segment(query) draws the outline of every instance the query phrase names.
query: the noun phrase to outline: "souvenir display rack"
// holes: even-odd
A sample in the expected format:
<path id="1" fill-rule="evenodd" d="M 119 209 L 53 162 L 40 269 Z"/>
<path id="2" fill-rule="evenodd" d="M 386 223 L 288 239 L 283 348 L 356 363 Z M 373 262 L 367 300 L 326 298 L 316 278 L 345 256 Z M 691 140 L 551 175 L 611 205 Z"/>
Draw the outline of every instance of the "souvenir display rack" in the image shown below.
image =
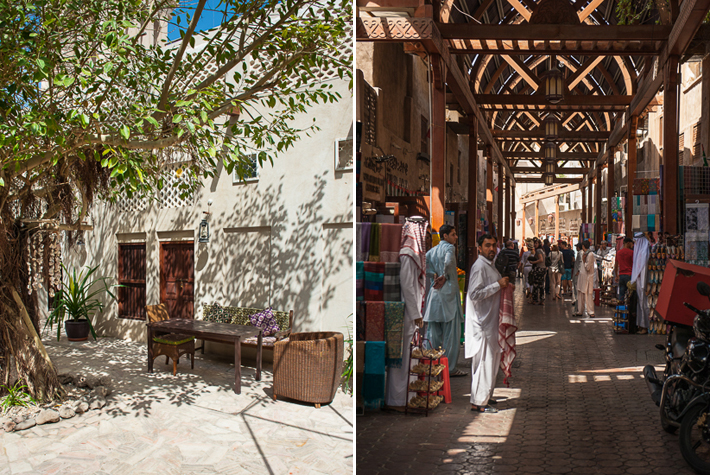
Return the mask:
<path id="1" fill-rule="evenodd" d="M 616 296 L 616 286 L 610 283 L 606 283 L 601 285 L 601 303 L 610 306 L 616 306 L 618 303 Z"/>
<path id="2" fill-rule="evenodd" d="M 418 379 L 409 383 L 407 390 L 408 402 L 405 408 L 405 415 L 410 412 L 423 413 L 428 417 L 428 413 L 439 405 L 444 398 L 436 393 L 441 390 L 444 384 L 443 377 L 443 372 L 446 367 L 442 364 L 435 364 L 435 360 L 440 359 L 444 354 L 445 350 L 441 349 L 435 350 L 424 349 L 424 342 L 429 340 L 423 340 L 421 346 L 410 342 L 410 359 L 409 364 L 410 370 L 410 374 L 418 376 Z M 417 365 L 412 365 L 413 360 L 418 360 Z M 414 393 L 413 397 L 409 399 L 409 393 Z"/>
<path id="3" fill-rule="evenodd" d="M 613 319 L 613 329 L 615 333 L 629 333 L 628 308 L 626 305 L 618 305 L 615 307 L 615 311 Z"/>

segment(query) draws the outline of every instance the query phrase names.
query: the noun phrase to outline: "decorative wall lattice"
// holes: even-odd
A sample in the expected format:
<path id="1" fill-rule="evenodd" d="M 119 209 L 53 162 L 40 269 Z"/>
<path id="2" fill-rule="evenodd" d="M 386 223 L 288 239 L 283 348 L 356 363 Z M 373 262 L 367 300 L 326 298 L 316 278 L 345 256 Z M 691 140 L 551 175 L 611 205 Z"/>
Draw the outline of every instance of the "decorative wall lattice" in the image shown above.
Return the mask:
<path id="1" fill-rule="evenodd" d="M 194 204 L 194 195 L 191 193 L 186 196 L 180 196 L 185 190 L 179 186 L 187 182 L 184 176 L 186 164 L 184 162 L 167 165 L 164 172 L 164 185 L 159 194 L 160 209 L 183 207 L 181 206 L 190 206 Z"/>

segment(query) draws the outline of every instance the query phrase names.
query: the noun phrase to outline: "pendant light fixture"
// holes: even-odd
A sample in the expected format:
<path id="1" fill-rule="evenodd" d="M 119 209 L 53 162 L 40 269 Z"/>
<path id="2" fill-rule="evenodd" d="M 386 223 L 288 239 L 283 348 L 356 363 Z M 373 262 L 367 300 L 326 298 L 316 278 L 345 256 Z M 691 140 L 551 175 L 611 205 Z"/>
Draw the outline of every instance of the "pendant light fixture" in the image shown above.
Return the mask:
<path id="1" fill-rule="evenodd" d="M 564 93 L 565 85 L 562 73 L 556 66 L 556 56 L 552 55 L 549 62 L 550 66 L 549 70 L 545 73 L 544 84 L 545 92 L 545 96 L 548 102 L 552 104 L 556 104 L 562 101 L 564 97 Z"/>

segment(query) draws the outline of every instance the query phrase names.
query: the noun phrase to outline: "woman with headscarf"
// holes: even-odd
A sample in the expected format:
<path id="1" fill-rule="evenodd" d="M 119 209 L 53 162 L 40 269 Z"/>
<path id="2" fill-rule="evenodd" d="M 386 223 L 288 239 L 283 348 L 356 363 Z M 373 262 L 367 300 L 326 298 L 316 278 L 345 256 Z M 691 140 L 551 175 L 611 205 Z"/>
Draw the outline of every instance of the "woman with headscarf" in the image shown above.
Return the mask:
<path id="1" fill-rule="evenodd" d="M 523 247 L 524 251 L 522 254 L 519 266 L 522 268 L 523 278 L 523 287 L 526 297 L 530 298 L 532 293 L 532 285 L 529 279 L 529 275 L 532 269 L 532 263 L 529 262 L 529 260 L 533 255 L 534 249 L 533 245 L 533 241 L 528 239 Z"/>
<path id="2" fill-rule="evenodd" d="M 410 343 L 417 327 L 421 327 L 423 322 L 422 313 L 426 284 L 426 238 L 428 223 L 425 219 L 412 218 L 407 220 L 402 230 L 401 247 L 399 254 L 401 295 L 405 305 L 404 314 L 402 360 L 400 367 L 388 366 L 387 371 L 386 405 L 391 408 L 403 409 L 407 402 L 407 389 L 409 382 Z"/>

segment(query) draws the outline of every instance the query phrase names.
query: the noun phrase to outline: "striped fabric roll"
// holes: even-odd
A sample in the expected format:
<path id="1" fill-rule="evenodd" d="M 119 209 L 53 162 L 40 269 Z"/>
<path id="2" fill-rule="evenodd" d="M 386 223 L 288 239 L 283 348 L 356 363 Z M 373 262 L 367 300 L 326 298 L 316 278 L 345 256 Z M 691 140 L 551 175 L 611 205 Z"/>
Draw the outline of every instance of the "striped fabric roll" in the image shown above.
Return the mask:
<path id="1" fill-rule="evenodd" d="M 356 262 L 356 301 L 364 301 L 364 279 L 365 275 L 364 268 L 364 262 Z"/>
<path id="2" fill-rule="evenodd" d="M 364 301 L 384 301 L 384 281 L 385 263 L 379 262 L 364 262 Z"/>
<path id="3" fill-rule="evenodd" d="M 387 302 L 401 302 L 400 274 L 400 262 L 386 262 L 384 268 L 383 291 L 383 300 Z"/>
<path id="4" fill-rule="evenodd" d="M 371 223 L 357 223 L 356 243 L 357 255 L 357 261 L 367 261 L 369 258 L 370 243 L 371 227 Z"/>

